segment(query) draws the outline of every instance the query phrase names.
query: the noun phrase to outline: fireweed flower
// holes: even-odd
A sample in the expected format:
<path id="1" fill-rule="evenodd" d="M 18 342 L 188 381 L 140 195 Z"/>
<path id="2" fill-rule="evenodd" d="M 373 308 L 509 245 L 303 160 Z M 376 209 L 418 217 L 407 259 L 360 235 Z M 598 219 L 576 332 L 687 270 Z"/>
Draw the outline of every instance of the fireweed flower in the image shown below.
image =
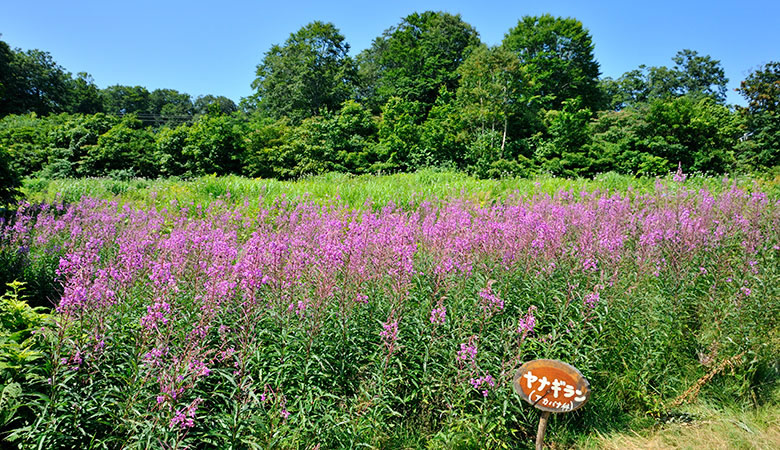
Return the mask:
<path id="1" fill-rule="evenodd" d="M 673 177 L 673 181 L 678 183 L 682 183 L 686 180 L 687 176 L 687 175 L 683 173 L 681 165 L 681 163 L 678 163 L 678 167 L 677 171 Z"/>
<path id="2" fill-rule="evenodd" d="M 482 392 L 483 397 L 487 397 L 489 392 L 489 388 L 495 387 L 495 382 L 493 378 L 490 374 L 484 375 L 486 376 L 475 378 L 470 378 L 469 382 L 473 388 Z"/>
<path id="3" fill-rule="evenodd" d="M 492 290 L 492 286 L 495 282 L 494 280 L 490 280 L 485 287 L 478 293 L 481 300 L 481 307 L 486 316 L 489 317 L 503 310 L 504 306 L 504 301 L 497 296 Z"/>
<path id="4" fill-rule="evenodd" d="M 536 311 L 537 307 L 533 305 L 529 307 L 527 314 L 519 319 L 519 324 L 517 330 L 517 332 L 522 335 L 521 339 L 525 339 L 527 335 L 533 333 L 536 322 L 536 319 L 534 315 L 534 311 Z"/>
<path id="5" fill-rule="evenodd" d="M 476 345 L 477 335 L 472 335 L 467 343 L 460 343 L 460 350 L 457 352 L 456 359 L 459 365 L 467 364 L 475 368 L 478 349 L 477 351 L 477 343 Z"/>
<path id="6" fill-rule="evenodd" d="M 588 309 L 594 309 L 599 302 L 600 298 L 599 290 L 604 287 L 600 285 L 596 285 L 593 292 L 589 293 L 584 296 L 583 301 L 584 306 Z"/>
<path id="7" fill-rule="evenodd" d="M 189 365 L 189 369 L 198 377 L 202 377 L 210 375 L 211 371 L 204 363 L 196 359 L 191 361 Z"/>
<path id="8" fill-rule="evenodd" d="M 169 428 L 174 428 L 178 425 L 182 429 L 190 428 L 194 426 L 194 422 L 195 414 L 199 404 L 203 401 L 201 398 L 196 398 L 192 403 L 182 410 L 176 409 L 174 415 L 169 424 Z"/>
<path id="9" fill-rule="evenodd" d="M 392 314 L 383 325 L 383 330 L 380 334 L 380 336 L 383 340 L 383 343 L 387 351 L 388 357 L 395 351 L 396 347 L 396 343 L 398 336 L 398 326 L 399 320 L 392 320 Z"/>
<path id="10" fill-rule="evenodd" d="M 116 351 L 110 342 L 126 342 L 117 334 L 128 328 L 115 317 L 135 317 L 143 335 L 142 368 L 160 381 L 159 396 L 177 428 L 193 423 L 194 410 L 177 403 L 217 363 L 241 371 L 243 347 L 237 352 L 240 326 L 232 319 L 234 312 L 247 320 L 268 313 L 274 316 L 292 306 L 289 315 L 313 318 L 292 324 L 299 327 L 330 326 L 331 315 L 315 313 L 346 292 L 357 305 L 368 299 L 358 292 L 371 292 L 376 303 L 391 295 L 402 305 L 420 272 L 432 269 L 437 289 L 444 293 L 457 286 L 457 278 L 478 275 L 488 261 L 498 274 L 573 271 L 576 275 L 621 277 L 625 262 L 636 264 L 641 276 L 674 277 L 703 265 L 716 280 L 728 273 L 736 302 L 753 297 L 750 285 L 741 284 L 751 270 L 759 271 L 765 253 L 780 250 L 774 229 L 779 205 L 760 193 L 746 192 L 727 181 L 718 195 L 685 188 L 681 165 L 673 182 L 658 182 L 658 191 L 644 195 L 562 191 L 552 195 L 535 190 L 530 197 L 517 196 L 485 206 L 459 197 L 409 208 L 390 205 L 380 208 L 368 203 L 357 209 L 282 199 L 253 213 L 217 200 L 206 206 L 174 203 L 145 210 L 89 198 L 67 205 L 58 203 L 48 208 L 19 207 L 16 218 L 0 222 L 0 250 L 11 254 L 21 249 L 26 259 L 45 256 L 53 261 L 63 295 L 53 316 L 70 337 L 77 337 L 82 354 L 62 353 L 62 369 L 92 365 L 99 372 L 112 358 L 96 358 L 96 353 Z M 455 362 L 474 389 L 488 390 L 491 380 L 477 368 L 477 335 L 456 346 Z M 506 305 L 489 283 L 474 300 L 483 318 L 501 313 Z M 377 330 L 387 355 L 396 352 L 399 320 L 395 312 Z M 745 263 L 725 272 L 706 254 L 731 245 Z M 517 336 L 537 335 L 535 307 L 518 317 Z M 428 312 L 431 328 L 446 323 L 447 309 L 439 302 Z M 600 288 L 582 297 L 584 312 L 600 303 Z M 148 288 L 152 305 L 126 301 Z M 125 315 L 113 314 L 118 306 L 136 309 Z M 161 333 L 174 323 L 182 333 Z M 206 339 L 218 331 L 218 339 Z M 280 398 L 272 397 L 276 409 Z"/>
<path id="11" fill-rule="evenodd" d="M 166 325 L 169 319 L 164 316 L 171 313 L 171 305 L 161 300 L 158 300 L 151 306 L 147 306 L 147 314 L 141 318 L 141 325 L 148 330 L 157 329 L 158 324 Z"/>
<path id="12" fill-rule="evenodd" d="M 161 366 L 163 362 L 162 360 L 166 355 L 167 357 L 168 349 L 167 347 L 162 349 L 157 348 L 153 348 L 148 352 L 143 355 L 144 362 L 148 364 L 153 367 L 157 366 Z"/>
<path id="13" fill-rule="evenodd" d="M 443 305 L 441 300 L 437 303 L 437 307 L 432 310 L 429 319 L 432 325 L 443 325 L 446 320 L 446 315 L 447 311 L 445 306 Z"/>

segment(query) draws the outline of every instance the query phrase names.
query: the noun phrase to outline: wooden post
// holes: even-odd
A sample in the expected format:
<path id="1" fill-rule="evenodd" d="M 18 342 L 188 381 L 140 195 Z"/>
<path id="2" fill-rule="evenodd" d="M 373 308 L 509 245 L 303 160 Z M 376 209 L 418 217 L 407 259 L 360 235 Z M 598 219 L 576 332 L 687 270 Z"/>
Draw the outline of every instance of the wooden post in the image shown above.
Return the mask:
<path id="1" fill-rule="evenodd" d="M 543 442 L 548 422 L 551 412 L 547 411 L 544 411 L 541 416 L 539 422 L 536 440 L 535 449 L 538 450 L 543 450 Z"/>
<path id="2" fill-rule="evenodd" d="M 536 450 L 542 450 L 544 445 L 544 438 L 551 413 L 567 413 L 578 409 L 584 405 L 590 396 L 591 392 L 589 383 L 576 368 L 557 360 L 539 359 L 524 363 L 517 371 L 513 379 L 513 387 L 515 391 L 524 400 L 542 412 L 539 422 L 535 446 Z M 559 395 L 562 389 L 564 393 L 563 397 Z M 553 398 L 547 397 L 554 392 Z"/>

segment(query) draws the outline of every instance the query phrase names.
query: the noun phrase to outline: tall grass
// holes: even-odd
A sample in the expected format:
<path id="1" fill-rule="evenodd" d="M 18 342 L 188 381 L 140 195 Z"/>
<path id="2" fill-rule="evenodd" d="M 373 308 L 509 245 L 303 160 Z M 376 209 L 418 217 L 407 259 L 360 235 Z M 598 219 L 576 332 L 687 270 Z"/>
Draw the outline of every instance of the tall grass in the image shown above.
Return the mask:
<path id="1" fill-rule="evenodd" d="M 174 179 L 148 180 L 144 179 L 116 180 L 104 178 L 88 178 L 57 180 L 25 179 L 23 190 L 26 199 L 32 203 L 62 201 L 73 204 L 85 196 L 95 198 L 115 198 L 138 204 L 166 204 L 173 200 L 183 203 L 207 204 L 217 198 L 225 198 L 229 192 L 233 202 L 247 201 L 254 206 L 269 206 L 280 197 L 326 202 L 337 198 L 349 207 L 360 207 L 369 198 L 377 207 L 392 202 L 398 205 L 416 205 L 425 200 L 456 196 L 467 197 L 485 202 L 499 201 L 517 193 L 532 195 L 539 192 L 552 195 L 561 190 L 574 192 L 604 190 L 614 193 L 646 193 L 654 191 L 656 179 L 639 178 L 611 173 L 602 174 L 592 179 L 572 179 L 543 176 L 532 178 L 508 178 L 497 180 L 480 180 L 461 173 L 428 169 L 417 172 L 378 176 L 372 175 L 353 176 L 348 174 L 334 173 L 304 178 L 297 181 L 284 181 L 227 176 L 223 177 L 207 176 L 185 181 Z M 758 189 L 775 198 L 780 197 L 780 179 L 764 180 L 740 176 L 726 179 L 692 175 L 687 178 L 688 188 L 705 188 L 715 193 L 736 183 L 740 187 L 747 190 Z M 664 181 L 673 179 L 671 173 Z"/>

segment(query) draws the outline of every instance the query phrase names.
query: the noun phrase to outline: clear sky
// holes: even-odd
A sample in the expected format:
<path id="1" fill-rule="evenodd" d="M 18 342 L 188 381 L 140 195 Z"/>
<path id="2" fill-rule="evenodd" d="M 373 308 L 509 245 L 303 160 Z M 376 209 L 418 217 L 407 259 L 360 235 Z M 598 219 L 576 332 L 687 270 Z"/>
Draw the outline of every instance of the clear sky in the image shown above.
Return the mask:
<path id="1" fill-rule="evenodd" d="M 724 1 L 648 0 L 574 1 L 552 0 L 543 2 L 486 0 L 343 2 L 280 0 L 270 1 L 186 1 L 146 0 L 126 1 L 3 0 L 0 4 L 0 38 L 15 48 L 37 48 L 51 53 L 55 61 L 74 74 L 83 71 L 90 73 L 101 88 L 116 84 L 145 86 L 149 89 L 171 88 L 197 96 L 206 94 L 223 95 L 237 101 L 250 94 L 256 67 L 272 44 L 284 42 L 291 32 L 314 20 L 333 22 L 351 45 L 352 56 L 370 45 L 374 38 L 412 12 L 430 10 L 458 13 L 480 33 L 482 41 L 490 45 L 497 45 L 522 16 L 547 13 L 579 19 L 591 33 L 603 75 L 615 78 L 639 65 L 673 65 L 671 58 L 680 49 L 689 48 L 721 61 L 729 81 L 728 102 L 743 104 L 742 98 L 734 90 L 751 70 L 766 62 L 780 60 L 780 0 Z"/>

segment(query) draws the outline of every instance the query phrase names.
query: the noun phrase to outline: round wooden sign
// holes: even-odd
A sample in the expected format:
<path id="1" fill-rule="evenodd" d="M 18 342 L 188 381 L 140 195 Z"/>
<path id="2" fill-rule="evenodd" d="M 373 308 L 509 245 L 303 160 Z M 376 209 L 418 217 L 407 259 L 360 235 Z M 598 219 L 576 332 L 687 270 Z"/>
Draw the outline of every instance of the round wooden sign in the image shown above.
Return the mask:
<path id="1" fill-rule="evenodd" d="M 549 412 L 568 412 L 578 409 L 586 403 L 591 393 L 589 382 L 578 370 L 570 365 L 556 360 L 540 359 L 527 362 L 520 367 L 513 380 L 513 386 L 516 392 L 525 400 L 538 409 Z"/>

